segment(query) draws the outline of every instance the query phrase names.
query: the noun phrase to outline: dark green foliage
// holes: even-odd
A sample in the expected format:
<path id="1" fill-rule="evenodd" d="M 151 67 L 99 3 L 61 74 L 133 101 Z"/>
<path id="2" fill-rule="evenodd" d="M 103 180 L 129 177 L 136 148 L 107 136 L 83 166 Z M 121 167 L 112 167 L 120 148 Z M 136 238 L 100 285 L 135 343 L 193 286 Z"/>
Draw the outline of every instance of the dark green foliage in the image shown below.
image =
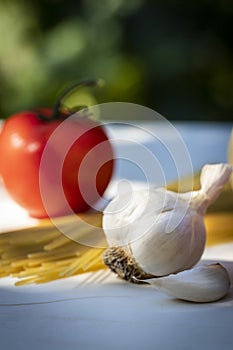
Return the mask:
<path id="1" fill-rule="evenodd" d="M 0 117 L 4 118 L 18 110 L 52 105 L 60 91 L 68 84 L 85 77 L 102 77 L 106 82 L 106 86 L 100 90 L 91 91 L 99 102 L 124 101 L 136 103 L 150 107 L 169 119 L 202 120 L 232 120 L 233 110 L 233 51 L 232 43 L 233 33 L 233 2 L 229 0 L 215 1 L 147 0 L 65 0 L 42 0 L 38 1 L 22 0 L 1 0 L 0 8 Z M 85 104 L 89 93 L 86 91 L 69 102 L 76 105 Z"/>

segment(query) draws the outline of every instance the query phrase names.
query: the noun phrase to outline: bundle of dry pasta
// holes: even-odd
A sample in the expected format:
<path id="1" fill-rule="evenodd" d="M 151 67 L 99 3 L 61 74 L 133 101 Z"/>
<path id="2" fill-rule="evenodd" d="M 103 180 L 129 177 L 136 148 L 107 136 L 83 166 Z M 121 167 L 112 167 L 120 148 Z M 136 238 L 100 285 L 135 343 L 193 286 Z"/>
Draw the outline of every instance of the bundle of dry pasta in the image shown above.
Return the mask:
<path id="1" fill-rule="evenodd" d="M 40 225 L 35 227 L 12 232 L 6 233 L 0 235 L 0 277 L 9 276 L 9 275 L 20 278 L 15 285 L 20 285 L 30 283 L 42 283 L 70 276 L 81 273 L 106 268 L 102 262 L 102 255 L 104 248 L 94 248 L 78 243 L 78 241 L 85 242 L 84 237 L 88 242 L 88 236 L 94 235 L 99 237 L 99 246 L 104 245 L 101 239 L 105 235 L 102 235 L 101 222 L 101 214 L 84 214 L 77 218 L 77 216 L 57 219 L 59 220 L 59 228 L 48 220 L 42 220 Z M 61 227 L 65 231 L 70 233 L 69 237 L 65 236 L 61 231 Z"/>

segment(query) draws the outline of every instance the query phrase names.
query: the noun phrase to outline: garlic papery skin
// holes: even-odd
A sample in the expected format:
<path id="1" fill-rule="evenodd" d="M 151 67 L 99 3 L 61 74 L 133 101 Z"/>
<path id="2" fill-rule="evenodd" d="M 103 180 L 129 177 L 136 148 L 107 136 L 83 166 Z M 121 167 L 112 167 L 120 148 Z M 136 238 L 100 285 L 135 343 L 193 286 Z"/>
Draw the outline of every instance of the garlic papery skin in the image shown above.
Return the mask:
<path id="1" fill-rule="evenodd" d="M 154 287 L 158 290 L 172 296 L 183 300 L 200 303 L 217 301 L 227 295 L 230 287 L 230 279 L 226 270 L 221 264 L 217 263 L 209 265 L 199 266 L 189 270 L 163 277 L 147 279 L 142 282 L 150 283 L 149 284 Z"/>
<path id="2" fill-rule="evenodd" d="M 103 257 L 105 264 L 122 278 L 133 281 L 133 276 L 130 271 L 134 271 L 138 268 L 138 276 L 145 274 L 155 276 L 164 276 L 192 268 L 200 259 L 205 248 L 206 234 L 204 222 L 204 214 L 209 205 L 217 198 L 232 172 L 232 167 L 227 164 L 205 165 L 201 174 L 201 190 L 185 193 L 177 193 L 161 188 L 153 188 L 135 191 L 130 195 L 121 193 L 116 200 L 111 201 L 104 211 L 103 218 L 103 227 L 110 250 L 106 251 Z M 129 261 L 131 265 L 129 270 L 127 265 Z M 131 269 L 134 261 L 135 268 Z"/>

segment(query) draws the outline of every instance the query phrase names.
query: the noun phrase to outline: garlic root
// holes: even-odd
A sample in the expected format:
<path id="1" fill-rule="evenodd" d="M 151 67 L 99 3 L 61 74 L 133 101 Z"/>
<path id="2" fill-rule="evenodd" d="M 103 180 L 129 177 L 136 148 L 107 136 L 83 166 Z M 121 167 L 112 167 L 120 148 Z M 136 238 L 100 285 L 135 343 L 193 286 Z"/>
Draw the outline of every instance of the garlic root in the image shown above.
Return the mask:
<path id="1" fill-rule="evenodd" d="M 153 278 L 140 281 L 145 282 L 156 288 L 158 290 L 166 293 L 167 294 L 183 300 L 200 303 L 216 301 L 224 297 L 228 293 L 230 286 L 230 279 L 228 274 L 225 268 L 221 264 L 218 263 L 214 264 L 196 267 L 191 270 L 184 271 L 177 274 L 167 276 L 159 278 Z"/>
<path id="2" fill-rule="evenodd" d="M 103 260 L 106 266 L 107 266 L 115 273 L 120 277 L 125 280 L 133 283 L 141 283 L 140 279 L 148 278 L 152 278 L 153 276 L 154 275 L 147 274 L 140 268 L 133 257 L 129 255 L 125 249 L 123 248 L 117 247 L 113 247 L 108 249 L 103 253 Z"/>

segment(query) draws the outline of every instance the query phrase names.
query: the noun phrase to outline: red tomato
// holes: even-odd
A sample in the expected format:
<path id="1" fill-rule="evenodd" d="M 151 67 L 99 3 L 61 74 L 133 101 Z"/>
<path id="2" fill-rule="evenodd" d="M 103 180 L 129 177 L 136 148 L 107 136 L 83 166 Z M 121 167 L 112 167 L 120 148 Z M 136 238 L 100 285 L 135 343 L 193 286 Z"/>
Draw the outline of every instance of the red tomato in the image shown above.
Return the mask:
<path id="1" fill-rule="evenodd" d="M 31 216 L 38 218 L 51 217 L 69 214 L 73 211 L 77 212 L 84 211 L 91 207 L 103 194 L 110 181 L 113 170 L 113 150 L 104 129 L 94 121 L 84 117 L 71 118 L 64 114 L 60 113 L 59 119 L 51 120 L 43 120 L 40 116 L 50 117 L 54 111 L 48 109 L 22 112 L 9 117 L 4 124 L 0 136 L 0 172 L 6 188 L 14 200 L 28 211 Z"/>

